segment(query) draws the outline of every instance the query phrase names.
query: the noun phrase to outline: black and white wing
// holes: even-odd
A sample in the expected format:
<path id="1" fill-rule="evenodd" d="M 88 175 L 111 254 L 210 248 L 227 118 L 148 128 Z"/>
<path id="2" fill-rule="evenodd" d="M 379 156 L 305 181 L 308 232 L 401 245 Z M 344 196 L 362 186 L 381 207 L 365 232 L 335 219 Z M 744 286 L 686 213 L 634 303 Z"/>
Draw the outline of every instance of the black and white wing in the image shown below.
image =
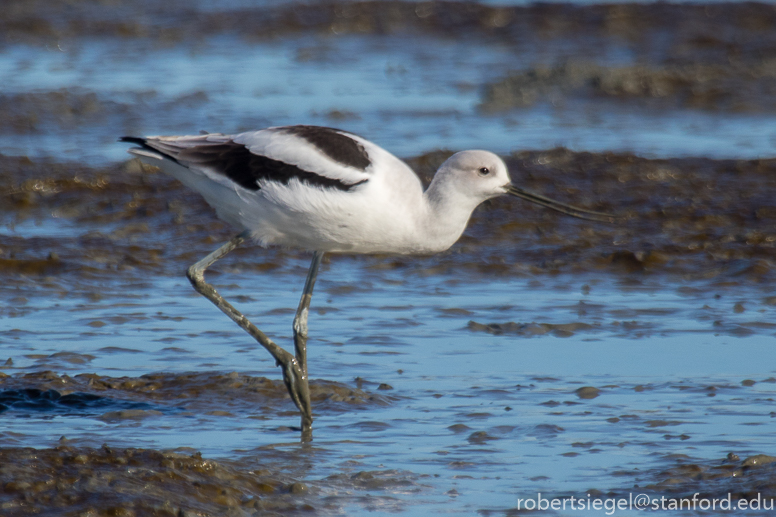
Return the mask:
<path id="1" fill-rule="evenodd" d="M 370 149 L 385 152 L 373 144 L 355 135 L 332 128 L 300 125 L 270 128 L 236 135 L 210 134 L 193 136 L 153 137 L 144 138 L 124 137 L 120 140 L 137 144 L 141 148 L 130 149 L 132 153 L 142 157 L 161 159 L 167 158 L 184 167 L 201 172 L 221 183 L 227 181 L 251 191 L 257 191 L 272 183 L 287 185 L 294 180 L 311 187 L 348 191 L 369 181 L 373 171 Z"/>

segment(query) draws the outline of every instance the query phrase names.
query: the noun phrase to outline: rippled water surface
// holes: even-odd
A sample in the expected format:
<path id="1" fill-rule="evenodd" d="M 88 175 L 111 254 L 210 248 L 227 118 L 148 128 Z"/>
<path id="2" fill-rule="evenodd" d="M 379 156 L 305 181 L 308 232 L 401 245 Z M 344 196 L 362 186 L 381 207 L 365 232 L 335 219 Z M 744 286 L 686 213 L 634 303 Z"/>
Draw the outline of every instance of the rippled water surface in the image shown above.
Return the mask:
<path id="1" fill-rule="evenodd" d="M 773 428 L 776 413 L 775 176 L 776 94 L 770 84 L 776 52 L 775 11 L 767 4 L 501 5 L 467 3 L 277 3 L 259 10 L 252 1 L 216 4 L 123 0 L 108 7 L 98 2 L 53 2 L 48 10 L 20 1 L 0 17 L 0 309 L 1 506 L 10 515 L 91 511 L 106 515 L 176 515 L 179 508 L 219 515 L 318 513 L 324 515 L 518 514 L 517 500 L 536 496 L 622 498 L 641 492 L 657 497 L 776 497 Z M 451 152 L 466 148 L 489 148 L 505 156 L 515 182 L 560 200 L 624 216 L 622 224 L 608 225 L 561 218 L 515 201 L 495 200 L 479 208 L 461 242 L 435 258 L 326 256 L 313 299 L 310 317 L 309 365 L 314 394 L 314 442 L 299 443 L 299 418 L 269 354 L 189 286 L 184 269 L 234 235 L 197 196 L 159 173 L 141 170 L 114 140 L 120 135 L 237 131 L 293 123 L 332 125 L 363 134 L 408 161 L 425 180 Z M 219 290 L 277 343 L 286 347 L 310 256 L 301 250 L 265 250 L 248 244 L 207 272 Z M 100 486 L 100 468 L 112 475 L 114 490 Z"/>
<path id="2" fill-rule="evenodd" d="M 517 498 L 538 492 L 560 494 L 625 488 L 678 452 L 694 458 L 723 459 L 731 450 L 743 455 L 771 448 L 774 380 L 771 365 L 774 309 L 763 289 L 722 288 L 709 298 L 659 286 L 620 286 L 569 278 L 466 282 L 454 277 L 413 277 L 368 273 L 336 259 L 323 271 L 311 320 L 310 377 L 339 381 L 373 391 L 387 395 L 389 402 L 336 413 L 322 411 L 315 421 L 315 457 L 306 459 L 305 480 L 326 480 L 332 473 L 384 469 L 398 470 L 407 487 L 379 491 L 386 511 L 467 513 L 480 509 L 509 509 Z M 162 277 L 148 279 L 146 286 L 117 286 L 97 301 L 41 293 L 28 299 L 2 336 L 7 354 L 14 361 L 5 373 L 49 370 L 70 375 L 86 372 L 132 377 L 151 372 L 231 372 L 278 377 L 270 359 L 206 301 L 191 295 L 184 280 Z M 296 448 L 297 432 L 286 427 L 298 423 L 289 401 L 282 413 L 265 417 L 248 405 L 221 415 L 219 402 L 202 393 L 201 408 L 183 413 L 169 409 L 163 400 L 153 406 L 162 412 L 139 421 L 74 415 L 48 416 L 13 408 L 5 413 L 4 445 L 48 446 L 62 434 L 98 446 L 106 440 L 116 446 L 190 447 L 215 458 L 255 454 L 256 447 Z M 289 275 L 228 275 L 218 277 L 218 285 L 239 301 L 241 307 L 271 335 L 282 341 L 288 332 L 299 288 Z M 473 328 L 472 321 L 487 323 L 525 322 L 559 327 L 526 333 Z M 598 397 L 587 399 L 576 390 L 588 385 L 599 388 Z M 613 476 L 613 470 L 633 472 L 624 480 Z M 738 314 L 733 307 L 744 299 L 748 310 Z M 394 389 L 377 390 L 382 383 Z"/>

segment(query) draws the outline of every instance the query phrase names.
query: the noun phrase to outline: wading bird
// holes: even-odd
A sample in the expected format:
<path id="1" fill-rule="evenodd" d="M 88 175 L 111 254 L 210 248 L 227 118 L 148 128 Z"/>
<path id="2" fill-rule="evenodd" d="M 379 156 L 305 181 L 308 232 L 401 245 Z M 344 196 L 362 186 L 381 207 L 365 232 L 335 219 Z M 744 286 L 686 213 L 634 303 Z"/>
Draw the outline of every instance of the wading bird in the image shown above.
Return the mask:
<path id="1" fill-rule="evenodd" d="M 284 384 L 302 416 L 303 439 L 312 439 L 312 418 L 306 356 L 308 310 L 318 269 L 324 253 L 357 253 L 432 254 L 446 250 L 460 238 L 474 209 L 484 201 L 506 193 L 578 218 L 611 222 L 612 216 L 566 205 L 516 187 L 511 183 L 505 163 L 495 154 L 481 150 L 459 151 L 442 164 L 425 192 L 418 176 L 402 161 L 375 144 L 349 132 L 331 128 L 301 125 L 271 128 L 238 134 L 205 134 L 193 136 L 124 137 L 119 140 L 139 145 L 128 150 L 147 164 L 157 166 L 202 195 L 222 219 L 242 232 L 188 269 L 187 275 L 193 286 L 266 348 L 282 369 Z M 252 239 L 264 246 L 276 245 L 306 249 L 314 253 L 293 325 L 295 356 L 278 346 L 204 280 L 204 270 L 248 239 Z"/>

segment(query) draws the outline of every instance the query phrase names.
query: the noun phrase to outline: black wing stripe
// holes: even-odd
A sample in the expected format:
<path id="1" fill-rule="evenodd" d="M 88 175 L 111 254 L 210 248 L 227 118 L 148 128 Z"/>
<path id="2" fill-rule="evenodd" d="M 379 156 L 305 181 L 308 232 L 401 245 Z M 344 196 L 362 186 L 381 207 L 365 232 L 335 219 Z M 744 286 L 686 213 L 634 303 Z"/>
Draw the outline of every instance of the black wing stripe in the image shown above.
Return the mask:
<path id="1" fill-rule="evenodd" d="M 279 182 L 286 185 L 294 178 L 309 185 L 346 191 L 367 181 L 366 179 L 355 183 L 346 183 L 337 179 L 328 178 L 302 169 L 295 165 L 252 153 L 245 145 L 231 141 L 223 143 L 198 146 L 181 151 L 177 157 L 178 161 L 201 166 L 206 166 L 230 179 L 244 188 L 255 191 L 260 189 L 260 182 L 265 181 Z"/>
<path id="2" fill-rule="evenodd" d="M 233 141 L 221 142 L 204 142 L 193 147 L 183 148 L 163 141 L 134 137 L 121 137 L 120 141 L 133 143 L 150 150 L 161 153 L 183 166 L 195 165 L 206 167 L 230 179 L 244 188 L 254 191 L 260 190 L 260 181 L 273 181 L 286 185 L 294 178 L 308 185 L 347 191 L 368 181 L 367 179 L 352 183 L 347 183 L 340 180 L 326 177 L 300 168 L 295 165 L 253 153 L 244 145 Z"/>
<path id="3" fill-rule="evenodd" d="M 340 131 L 336 129 L 325 127 L 300 125 L 279 128 L 284 132 L 302 138 L 317 148 L 324 154 L 338 163 L 364 171 L 372 164 L 367 152 L 359 142 Z"/>

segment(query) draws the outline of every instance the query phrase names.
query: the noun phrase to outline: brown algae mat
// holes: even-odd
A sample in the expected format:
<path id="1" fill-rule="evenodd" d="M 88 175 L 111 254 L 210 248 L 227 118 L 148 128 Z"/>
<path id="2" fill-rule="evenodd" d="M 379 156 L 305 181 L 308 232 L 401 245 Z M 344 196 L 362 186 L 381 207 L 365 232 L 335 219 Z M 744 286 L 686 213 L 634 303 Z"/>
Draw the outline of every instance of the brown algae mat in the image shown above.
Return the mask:
<path id="1" fill-rule="evenodd" d="M 481 110 L 489 113 L 530 106 L 543 101 L 557 103 L 566 98 L 607 99 L 622 103 L 626 101 L 647 103 L 650 107 L 666 109 L 685 108 L 718 111 L 762 113 L 776 111 L 776 60 L 752 64 L 744 64 L 739 62 L 719 64 L 693 63 L 679 65 L 607 67 L 585 62 L 568 62 L 552 67 L 542 66 L 510 73 L 507 77 L 486 85 L 482 94 Z"/>
<path id="2" fill-rule="evenodd" d="M 694 53 L 708 60 L 723 60 L 730 56 L 744 60 L 771 57 L 776 47 L 776 36 L 772 30 L 776 19 L 776 8 L 771 4 L 751 2 L 723 2 L 706 5 L 666 3 L 583 5 L 551 3 L 522 6 L 492 6 L 468 1 L 407 2 L 379 1 L 284 3 L 271 7 L 250 8 L 243 2 L 222 11 L 198 9 L 196 3 L 175 0 L 161 3 L 151 0 L 117 0 L 108 4 L 94 0 L 8 0 L 0 18 L 0 44 L 84 37 L 112 37 L 155 40 L 164 45 L 188 39 L 199 40 L 207 36 L 227 33 L 257 40 L 288 37 L 304 33 L 332 35 L 350 34 L 389 35 L 412 31 L 444 38 L 484 38 L 521 47 L 531 42 L 573 38 L 583 51 L 600 50 L 607 38 L 629 47 L 640 60 L 657 55 L 678 60 Z M 143 11 L 144 17 L 127 15 Z"/>
<path id="3" fill-rule="evenodd" d="M 140 448 L 86 447 L 69 444 L 65 438 L 58 447 L 43 449 L 21 448 L 0 448 L 0 506 L 4 515 L 121 516 L 170 516 L 219 515 L 223 516 L 312 514 L 317 510 L 337 511 L 337 497 L 324 497 L 327 491 L 333 493 L 339 489 L 372 491 L 399 486 L 404 490 L 417 490 L 418 486 L 412 475 L 386 471 L 335 474 L 319 482 L 308 484 L 258 466 L 251 468 L 205 459 L 199 453 L 190 451 L 160 451 Z M 726 458 L 712 461 L 697 461 L 687 455 L 672 455 L 669 467 L 617 472 L 619 478 L 633 478 L 636 484 L 629 490 L 615 489 L 604 492 L 593 487 L 583 495 L 573 495 L 578 499 L 627 499 L 630 492 L 648 495 L 668 508 L 683 501 L 686 506 L 696 494 L 700 499 L 722 499 L 760 501 L 761 508 L 772 507 L 776 492 L 776 458 L 765 453 L 742 458 L 731 452 Z M 483 515 L 519 514 L 515 508 L 504 511 L 480 510 Z M 572 494 L 545 495 L 567 500 Z"/>
<path id="4" fill-rule="evenodd" d="M 309 490 L 305 484 L 273 474 L 265 469 L 243 470 L 202 457 L 199 453 L 165 452 L 147 449 L 101 447 L 97 449 L 85 447 L 69 446 L 64 439 L 64 445 L 47 449 L 19 448 L 0 448 L 0 508 L 4 516 L 37 515 L 127 517 L 142 516 L 175 517 L 213 515 L 224 516 L 309 514 L 315 508 L 305 500 Z"/>
<path id="5" fill-rule="evenodd" d="M 112 377 L 94 374 L 60 375 L 50 371 L 22 373 L 11 376 L 0 372 L 0 410 L 66 410 L 96 414 L 104 420 L 138 419 L 150 415 L 158 415 L 166 409 L 172 409 L 202 412 L 216 412 L 227 415 L 233 412 L 265 415 L 282 411 L 295 411 L 283 382 L 233 372 L 227 374 L 203 372 L 193 373 L 156 373 L 135 377 Z M 358 406 L 387 405 L 393 399 L 387 396 L 372 394 L 358 388 L 352 388 L 340 383 L 313 379 L 310 383 L 311 397 L 317 411 L 332 412 L 349 411 Z"/>
<path id="6" fill-rule="evenodd" d="M 97 449 L 63 437 L 55 448 L 0 447 L 0 513 L 5 516 L 28 515 L 89 516 L 229 516 L 310 514 L 317 510 L 341 512 L 341 505 L 353 503 L 352 490 L 379 490 L 399 486 L 406 488 L 415 484 L 413 474 L 390 471 L 342 471 L 318 481 L 322 489 L 300 481 L 309 461 L 304 455 L 314 453 L 313 446 L 305 445 L 290 455 L 275 450 L 275 445 L 240 453 L 240 460 L 205 460 L 200 453 L 189 449 L 162 450 L 104 445 Z M 108 422 L 135 421 L 171 412 L 226 417 L 244 415 L 265 419 L 269 413 L 297 414 L 282 382 L 235 373 L 161 373 L 132 377 L 112 377 L 94 374 L 60 375 L 47 371 L 10 375 L 0 374 L 0 409 L 5 417 L 61 414 L 92 417 Z M 334 382 L 313 380 L 310 387 L 316 413 L 346 411 L 371 404 L 386 405 L 394 399 Z"/>

